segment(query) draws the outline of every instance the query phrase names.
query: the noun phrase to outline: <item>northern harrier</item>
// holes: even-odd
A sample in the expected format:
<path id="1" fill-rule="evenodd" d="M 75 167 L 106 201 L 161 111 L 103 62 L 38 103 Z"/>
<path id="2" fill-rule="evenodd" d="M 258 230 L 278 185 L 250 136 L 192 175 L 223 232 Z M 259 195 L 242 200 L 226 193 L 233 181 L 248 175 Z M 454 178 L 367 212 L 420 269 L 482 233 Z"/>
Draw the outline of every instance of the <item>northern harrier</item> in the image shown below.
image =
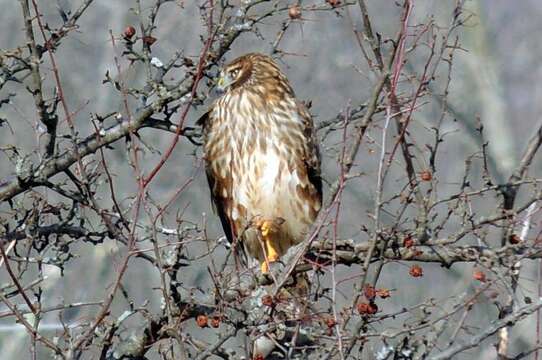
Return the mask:
<path id="1" fill-rule="evenodd" d="M 251 256 L 259 260 L 263 274 L 269 271 L 269 262 L 275 261 L 293 245 L 303 240 L 321 207 L 322 195 L 322 184 L 320 174 L 320 158 L 311 116 L 303 104 L 297 100 L 288 80 L 271 58 L 262 54 L 250 53 L 236 59 L 222 69 L 217 87 L 225 93 L 216 100 L 210 110 L 200 121 L 204 127 L 206 170 L 213 200 L 222 223 L 226 235 L 231 242 L 237 237 Z"/>

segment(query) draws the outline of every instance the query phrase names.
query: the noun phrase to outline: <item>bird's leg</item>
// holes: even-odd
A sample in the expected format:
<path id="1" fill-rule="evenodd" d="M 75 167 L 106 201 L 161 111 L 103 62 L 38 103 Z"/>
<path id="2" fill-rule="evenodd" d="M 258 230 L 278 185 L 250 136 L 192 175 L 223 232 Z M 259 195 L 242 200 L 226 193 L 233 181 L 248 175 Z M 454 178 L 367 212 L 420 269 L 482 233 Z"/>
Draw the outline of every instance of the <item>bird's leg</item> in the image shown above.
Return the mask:
<path id="1" fill-rule="evenodd" d="M 273 246 L 271 239 L 272 228 L 273 226 L 273 222 L 269 220 L 263 220 L 259 225 L 259 229 L 262 237 L 264 248 L 264 255 L 265 259 L 261 264 L 261 270 L 263 274 L 269 273 L 269 263 L 277 261 L 279 257 L 277 250 Z"/>

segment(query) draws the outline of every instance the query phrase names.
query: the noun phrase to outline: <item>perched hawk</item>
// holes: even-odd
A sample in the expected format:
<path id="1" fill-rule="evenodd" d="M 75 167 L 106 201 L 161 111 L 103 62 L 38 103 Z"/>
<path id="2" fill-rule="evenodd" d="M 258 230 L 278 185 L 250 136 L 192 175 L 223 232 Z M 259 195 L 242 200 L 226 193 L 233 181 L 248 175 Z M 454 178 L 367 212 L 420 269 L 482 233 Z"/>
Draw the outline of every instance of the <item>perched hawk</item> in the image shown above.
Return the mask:
<path id="1" fill-rule="evenodd" d="M 222 69 L 217 87 L 225 93 L 216 100 L 210 110 L 200 121 L 204 127 L 206 170 L 212 196 L 228 240 L 238 239 L 251 256 L 260 261 L 262 273 L 268 272 L 270 262 L 275 261 L 293 245 L 303 240 L 321 207 L 322 195 L 322 184 L 320 174 L 320 159 L 312 119 L 304 105 L 297 99 L 286 77 L 270 57 L 256 53 L 250 53 L 236 59 Z"/>

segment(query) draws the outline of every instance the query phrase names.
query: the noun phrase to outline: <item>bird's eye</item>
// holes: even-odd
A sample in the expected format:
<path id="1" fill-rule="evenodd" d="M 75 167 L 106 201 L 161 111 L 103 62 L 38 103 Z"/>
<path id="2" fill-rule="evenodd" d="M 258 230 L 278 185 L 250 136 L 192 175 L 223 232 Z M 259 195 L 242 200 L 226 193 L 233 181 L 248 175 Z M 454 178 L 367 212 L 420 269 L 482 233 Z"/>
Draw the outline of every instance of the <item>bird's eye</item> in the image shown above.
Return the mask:
<path id="1" fill-rule="evenodd" d="M 230 73 L 233 78 L 236 78 L 239 73 L 239 69 L 232 69 Z"/>

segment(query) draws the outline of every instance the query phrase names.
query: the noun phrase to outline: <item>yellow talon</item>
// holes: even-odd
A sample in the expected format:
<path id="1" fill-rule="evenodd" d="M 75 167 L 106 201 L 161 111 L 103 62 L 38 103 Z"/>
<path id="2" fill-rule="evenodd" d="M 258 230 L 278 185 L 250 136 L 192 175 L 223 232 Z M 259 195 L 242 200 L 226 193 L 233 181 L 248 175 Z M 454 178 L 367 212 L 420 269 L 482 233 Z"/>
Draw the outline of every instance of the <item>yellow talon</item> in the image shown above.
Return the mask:
<path id="1" fill-rule="evenodd" d="M 277 251 L 273 247 L 271 241 L 267 241 L 266 243 L 267 257 L 270 262 L 274 262 L 278 260 L 279 256 Z"/>
<path id="2" fill-rule="evenodd" d="M 269 267 L 266 261 L 265 261 L 261 263 L 261 270 L 262 274 L 265 274 L 269 273 Z"/>
<path id="3" fill-rule="evenodd" d="M 269 221 L 263 221 L 263 222 L 260 227 L 260 229 L 261 233 L 264 238 L 268 236 L 270 232 L 271 228 L 271 222 Z"/>
<path id="4" fill-rule="evenodd" d="M 269 263 L 276 262 L 279 258 L 278 254 L 275 249 L 271 246 L 269 241 L 267 241 L 266 243 L 265 241 L 266 249 L 265 259 L 261 264 L 261 270 L 263 274 L 267 274 L 269 271 Z"/>
<path id="5" fill-rule="evenodd" d="M 273 246 L 273 244 L 270 238 L 270 234 L 272 229 L 273 224 L 271 220 L 263 220 L 259 226 L 260 233 L 261 233 L 264 246 L 265 254 L 264 252 L 265 260 L 261 264 L 261 270 L 263 274 L 269 273 L 269 263 L 277 261 L 279 257 L 277 250 Z"/>

